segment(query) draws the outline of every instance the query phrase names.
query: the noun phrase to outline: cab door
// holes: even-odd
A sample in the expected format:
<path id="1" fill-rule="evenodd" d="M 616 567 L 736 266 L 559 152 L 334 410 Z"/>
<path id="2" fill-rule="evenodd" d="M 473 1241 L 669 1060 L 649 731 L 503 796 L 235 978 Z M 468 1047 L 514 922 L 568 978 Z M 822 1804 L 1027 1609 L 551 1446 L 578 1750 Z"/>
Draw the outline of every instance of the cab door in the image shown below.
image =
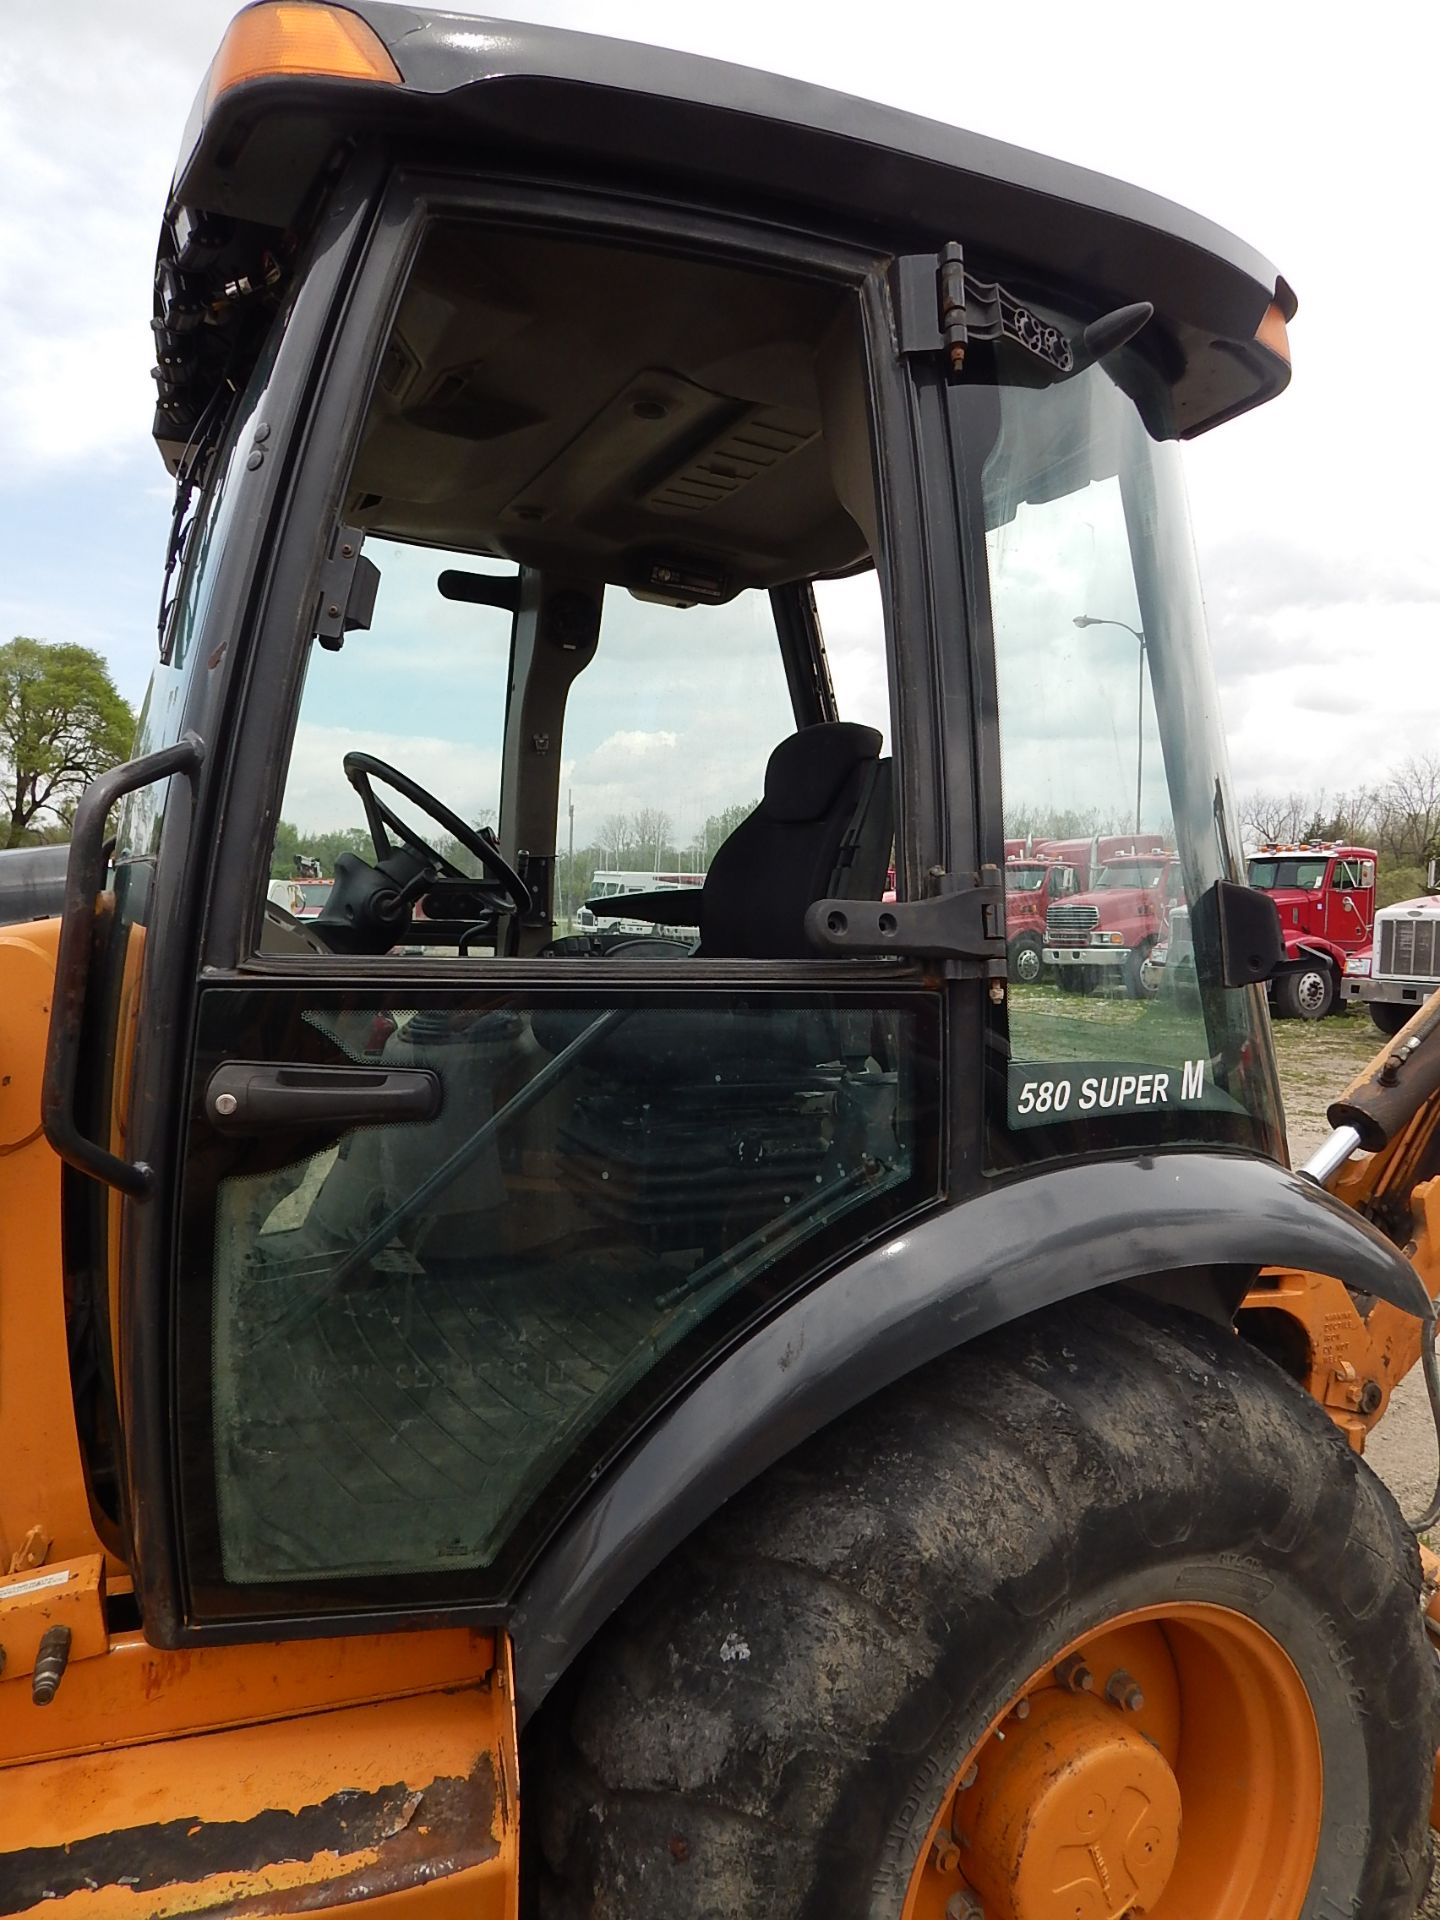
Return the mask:
<path id="1" fill-rule="evenodd" d="M 875 263 L 828 246 L 754 267 L 755 235 L 702 257 L 575 216 L 544 226 L 409 184 L 398 187 L 346 302 L 326 381 L 300 435 L 284 527 L 249 551 L 254 611 L 199 638 L 209 657 L 237 656 L 229 736 L 205 742 L 208 843 L 158 867 L 155 913 L 194 886 L 184 1101 L 129 1278 L 129 1341 L 146 1445 L 132 1460 L 132 1503 L 157 1516 L 137 1556 L 147 1629 L 163 1642 L 322 1633 L 331 1622 L 505 1621 L 519 1578 L 647 1420 L 779 1302 L 941 1198 L 947 984 L 935 969 L 889 955 L 827 956 L 805 933 L 806 907 L 824 897 L 880 905 L 893 848 L 900 910 L 937 860 L 934 748 L 913 699 L 931 630 L 886 538 L 874 423 L 903 440 L 910 424 L 865 371 L 886 298 Z M 597 937 L 579 918 L 597 872 L 708 876 L 627 912 L 625 937 Z M 619 319 L 580 348 L 580 310 L 549 299 L 581 269 L 600 274 Z M 270 887 L 318 864 L 332 887 L 318 917 L 289 915 Z"/>
<path id="2" fill-rule="evenodd" d="M 1336 859 L 1327 891 L 1327 930 L 1333 940 L 1347 951 L 1357 951 L 1372 939 L 1374 908 L 1374 862 L 1353 854 Z"/>

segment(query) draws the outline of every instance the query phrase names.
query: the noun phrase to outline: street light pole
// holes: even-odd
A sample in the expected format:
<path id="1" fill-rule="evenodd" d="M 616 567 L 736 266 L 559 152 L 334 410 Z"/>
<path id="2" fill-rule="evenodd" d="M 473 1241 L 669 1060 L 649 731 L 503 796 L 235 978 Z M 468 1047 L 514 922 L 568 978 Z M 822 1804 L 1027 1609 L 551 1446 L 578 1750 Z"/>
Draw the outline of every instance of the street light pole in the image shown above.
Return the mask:
<path id="1" fill-rule="evenodd" d="M 1120 628 L 1130 633 L 1138 640 L 1139 662 L 1137 704 L 1137 760 L 1135 826 L 1136 836 L 1140 833 L 1143 780 L 1143 728 L 1146 640 L 1143 630 L 1121 621 L 1085 615 L 1074 616 L 1074 625 L 1080 629 L 1098 626 L 1111 626 Z"/>

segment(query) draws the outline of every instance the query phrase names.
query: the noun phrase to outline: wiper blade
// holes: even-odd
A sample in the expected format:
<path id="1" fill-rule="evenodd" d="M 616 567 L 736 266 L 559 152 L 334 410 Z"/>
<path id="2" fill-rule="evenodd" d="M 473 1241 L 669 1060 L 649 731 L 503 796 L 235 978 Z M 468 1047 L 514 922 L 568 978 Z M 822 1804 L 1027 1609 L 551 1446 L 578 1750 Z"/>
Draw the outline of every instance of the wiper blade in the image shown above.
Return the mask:
<path id="1" fill-rule="evenodd" d="M 223 404 L 234 392 L 233 384 L 227 378 L 218 385 L 197 422 L 176 470 L 176 487 L 166 548 L 157 621 L 157 636 L 162 664 L 169 660 L 168 631 L 177 595 L 171 591 L 171 582 L 183 561 L 194 516 L 195 494 L 203 487 L 209 460 L 219 440 L 218 426 L 224 412 Z"/>

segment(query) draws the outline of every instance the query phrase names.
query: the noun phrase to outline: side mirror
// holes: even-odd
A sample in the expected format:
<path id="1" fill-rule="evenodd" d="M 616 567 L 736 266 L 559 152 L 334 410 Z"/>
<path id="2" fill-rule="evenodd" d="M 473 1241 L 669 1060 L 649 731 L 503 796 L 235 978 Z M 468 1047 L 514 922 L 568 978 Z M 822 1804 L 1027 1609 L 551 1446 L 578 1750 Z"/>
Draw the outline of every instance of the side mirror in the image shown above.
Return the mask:
<path id="1" fill-rule="evenodd" d="M 1203 894 L 1191 914 L 1196 947 L 1207 955 L 1226 988 L 1265 982 L 1285 958 L 1285 947 L 1278 910 L 1270 895 L 1246 885 L 1221 879 Z"/>
<path id="2" fill-rule="evenodd" d="M 1431 858 L 1427 864 L 1427 891 L 1432 892 L 1440 891 L 1440 858 Z"/>

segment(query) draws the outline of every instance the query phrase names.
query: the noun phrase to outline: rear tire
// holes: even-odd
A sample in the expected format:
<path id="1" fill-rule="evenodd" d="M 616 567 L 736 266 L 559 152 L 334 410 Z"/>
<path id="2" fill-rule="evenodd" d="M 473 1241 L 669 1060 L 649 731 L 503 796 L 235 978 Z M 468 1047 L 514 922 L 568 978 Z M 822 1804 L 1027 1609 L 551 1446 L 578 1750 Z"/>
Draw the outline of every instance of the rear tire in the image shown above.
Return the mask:
<path id="1" fill-rule="evenodd" d="M 1324 962 L 1313 962 L 1282 974 L 1276 979 L 1274 990 L 1276 1012 L 1280 1017 L 1316 1021 L 1328 1015 L 1336 1004 L 1337 982 L 1334 969 Z"/>
<path id="2" fill-rule="evenodd" d="M 626 1603 L 587 1656 L 564 1711 L 550 1707 L 528 1736 L 527 1787 L 543 1854 L 539 1910 L 549 1920 L 811 1920 L 911 1920 L 935 1904 L 914 1891 L 938 1871 L 929 1836 L 966 1759 L 1009 1700 L 1066 1645 L 1130 1609 L 1193 1602 L 1256 1622 L 1289 1656 L 1313 1711 L 1325 1773 L 1293 1903 L 1282 1912 L 1262 1875 L 1253 1904 L 1174 1909 L 1188 1920 L 1400 1919 L 1413 1913 L 1425 1881 L 1437 1724 L 1436 1666 L 1421 1625 L 1416 1549 L 1390 1498 L 1316 1404 L 1231 1332 L 1193 1317 L 1093 1299 L 991 1336 L 901 1382 L 812 1439 L 729 1503 Z M 1238 1725 L 1220 1771 L 1253 1783 Z"/>
<path id="3" fill-rule="evenodd" d="M 1371 1001 L 1368 1006 L 1371 1021 L 1379 1032 L 1388 1037 L 1398 1034 L 1418 1010 L 1418 1004 L 1413 1006 L 1396 1005 L 1392 1003 Z"/>

